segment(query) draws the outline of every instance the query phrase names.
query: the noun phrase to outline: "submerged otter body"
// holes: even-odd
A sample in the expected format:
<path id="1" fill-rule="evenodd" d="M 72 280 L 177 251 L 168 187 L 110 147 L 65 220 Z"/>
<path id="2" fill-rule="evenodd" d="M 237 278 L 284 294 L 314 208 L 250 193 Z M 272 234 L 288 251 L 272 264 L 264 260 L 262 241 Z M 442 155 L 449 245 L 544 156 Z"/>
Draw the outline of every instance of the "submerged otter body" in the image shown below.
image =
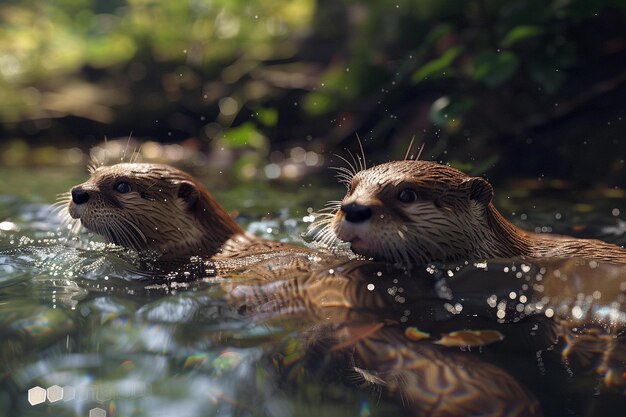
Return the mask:
<path id="1" fill-rule="evenodd" d="M 471 177 L 451 167 L 427 161 L 404 160 L 386 163 L 356 173 L 348 183 L 348 192 L 332 216 L 322 221 L 328 228 L 320 234 L 330 240 L 335 237 L 350 243 L 354 252 L 374 259 L 413 264 L 421 264 L 436 261 L 445 262 L 522 256 L 532 258 L 566 258 L 573 257 L 615 263 L 626 263 L 626 249 L 602 241 L 528 232 L 517 227 L 503 217 L 492 204 L 493 189 L 490 183 L 479 177 Z"/>
<path id="2" fill-rule="evenodd" d="M 73 188 L 67 206 L 68 213 L 74 219 L 78 219 L 85 228 L 103 236 L 110 242 L 142 252 L 152 252 L 170 257 L 206 256 L 217 260 L 256 255 L 262 260 L 266 254 L 289 253 L 304 255 L 311 251 L 305 248 L 269 241 L 245 233 L 202 184 L 188 174 L 170 166 L 157 164 L 123 163 L 110 166 L 103 166 L 92 170 L 89 180 Z"/>

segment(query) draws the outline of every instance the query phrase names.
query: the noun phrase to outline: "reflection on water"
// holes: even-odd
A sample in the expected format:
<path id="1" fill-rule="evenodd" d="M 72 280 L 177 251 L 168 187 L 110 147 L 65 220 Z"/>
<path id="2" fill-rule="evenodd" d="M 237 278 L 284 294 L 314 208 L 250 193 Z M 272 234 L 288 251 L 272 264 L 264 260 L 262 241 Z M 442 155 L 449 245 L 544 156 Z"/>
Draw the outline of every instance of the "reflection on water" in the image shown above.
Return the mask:
<path id="1" fill-rule="evenodd" d="M 407 271 L 393 266 L 336 256 L 323 257 L 301 270 L 292 269 L 289 260 L 253 263 L 227 277 L 214 277 L 198 262 L 182 265 L 164 265 L 121 249 L 92 241 L 89 236 L 68 240 L 50 219 L 47 206 L 17 206 L 16 214 L 0 221 L 0 356 L 2 360 L 0 409 L 10 416 L 156 416 L 245 416 L 382 416 L 391 415 L 444 416 L 621 415 L 625 405 L 626 340 L 624 335 L 626 278 L 624 267 L 570 260 L 531 262 L 519 259 L 432 266 Z"/>

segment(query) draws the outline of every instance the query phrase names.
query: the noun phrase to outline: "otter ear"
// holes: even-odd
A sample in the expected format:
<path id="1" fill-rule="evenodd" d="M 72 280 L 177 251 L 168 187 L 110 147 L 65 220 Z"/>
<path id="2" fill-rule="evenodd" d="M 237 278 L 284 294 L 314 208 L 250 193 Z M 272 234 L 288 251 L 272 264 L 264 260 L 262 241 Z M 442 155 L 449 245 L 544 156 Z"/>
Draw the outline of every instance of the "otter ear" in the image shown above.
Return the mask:
<path id="1" fill-rule="evenodd" d="M 187 204 L 187 208 L 190 210 L 194 209 L 199 200 L 199 192 L 196 187 L 191 181 L 184 180 L 179 182 L 178 197 L 180 198 Z"/>
<path id="2" fill-rule="evenodd" d="M 480 177 L 472 177 L 465 181 L 469 194 L 469 198 L 478 202 L 486 206 L 491 203 L 494 193 L 492 185 L 486 180 Z"/>

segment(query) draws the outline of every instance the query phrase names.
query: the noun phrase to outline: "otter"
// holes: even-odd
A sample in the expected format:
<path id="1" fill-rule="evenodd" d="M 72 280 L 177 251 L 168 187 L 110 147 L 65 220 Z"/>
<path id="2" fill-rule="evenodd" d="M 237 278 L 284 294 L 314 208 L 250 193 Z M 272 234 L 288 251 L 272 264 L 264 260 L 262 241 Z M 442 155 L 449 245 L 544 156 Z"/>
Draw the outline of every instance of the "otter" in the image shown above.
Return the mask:
<path id="1" fill-rule="evenodd" d="M 345 197 L 316 223 L 321 229 L 316 236 L 319 241 L 329 244 L 337 239 L 350 243 L 353 251 L 367 258 L 409 264 L 520 257 L 535 258 L 578 258 L 622 264 L 626 262 L 626 249 L 598 240 L 582 239 L 559 235 L 533 233 L 519 228 L 503 217 L 492 203 L 494 192 L 492 185 L 482 177 L 471 177 L 449 166 L 422 160 L 404 160 L 384 163 L 346 177 L 346 170 L 342 174 L 348 187 Z"/>
<path id="2" fill-rule="evenodd" d="M 306 257 L 313 251 L 308 248 L 265 240 L 245 232 L 231 217 L 206 188 L 189 174 L 167 165 L 136 163 L 121 163 L 115 165 L 98 167 L 90 170 L 90 178 L 85 182 L 72 188 L 64 203 L 71 218 L 78 219 L 85 228 L 103 236 L 109 242 L 141 252 L 152 252 L 167 258 L 206 257 L 216 260 L 255 255 L 249 262 L 286 253 Z"/>

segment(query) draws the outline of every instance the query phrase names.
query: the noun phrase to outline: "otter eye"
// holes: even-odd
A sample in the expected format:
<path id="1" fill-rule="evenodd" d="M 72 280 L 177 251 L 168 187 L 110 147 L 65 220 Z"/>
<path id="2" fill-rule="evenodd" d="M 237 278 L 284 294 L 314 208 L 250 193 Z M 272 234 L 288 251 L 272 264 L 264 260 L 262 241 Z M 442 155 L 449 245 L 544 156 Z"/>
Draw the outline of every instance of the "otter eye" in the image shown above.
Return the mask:
<path id="1" fill-rule="evenodd" d="M 404 203 L 409 203 L 414 202 L 418 199 L 418 195 L 417 194 L 413 189 L 408 188 L 401 190 L 398 196 L 398 200 Z"/>
<path id="2" fill-rule="evenodd" d="M 129 183 L 127 182 L 122 182 L 124 181 L 116 183 L 114 187 L 114 188 L 117 192 L 122 193 L 122 194 L 131 192 L 131 187 Z"/>

